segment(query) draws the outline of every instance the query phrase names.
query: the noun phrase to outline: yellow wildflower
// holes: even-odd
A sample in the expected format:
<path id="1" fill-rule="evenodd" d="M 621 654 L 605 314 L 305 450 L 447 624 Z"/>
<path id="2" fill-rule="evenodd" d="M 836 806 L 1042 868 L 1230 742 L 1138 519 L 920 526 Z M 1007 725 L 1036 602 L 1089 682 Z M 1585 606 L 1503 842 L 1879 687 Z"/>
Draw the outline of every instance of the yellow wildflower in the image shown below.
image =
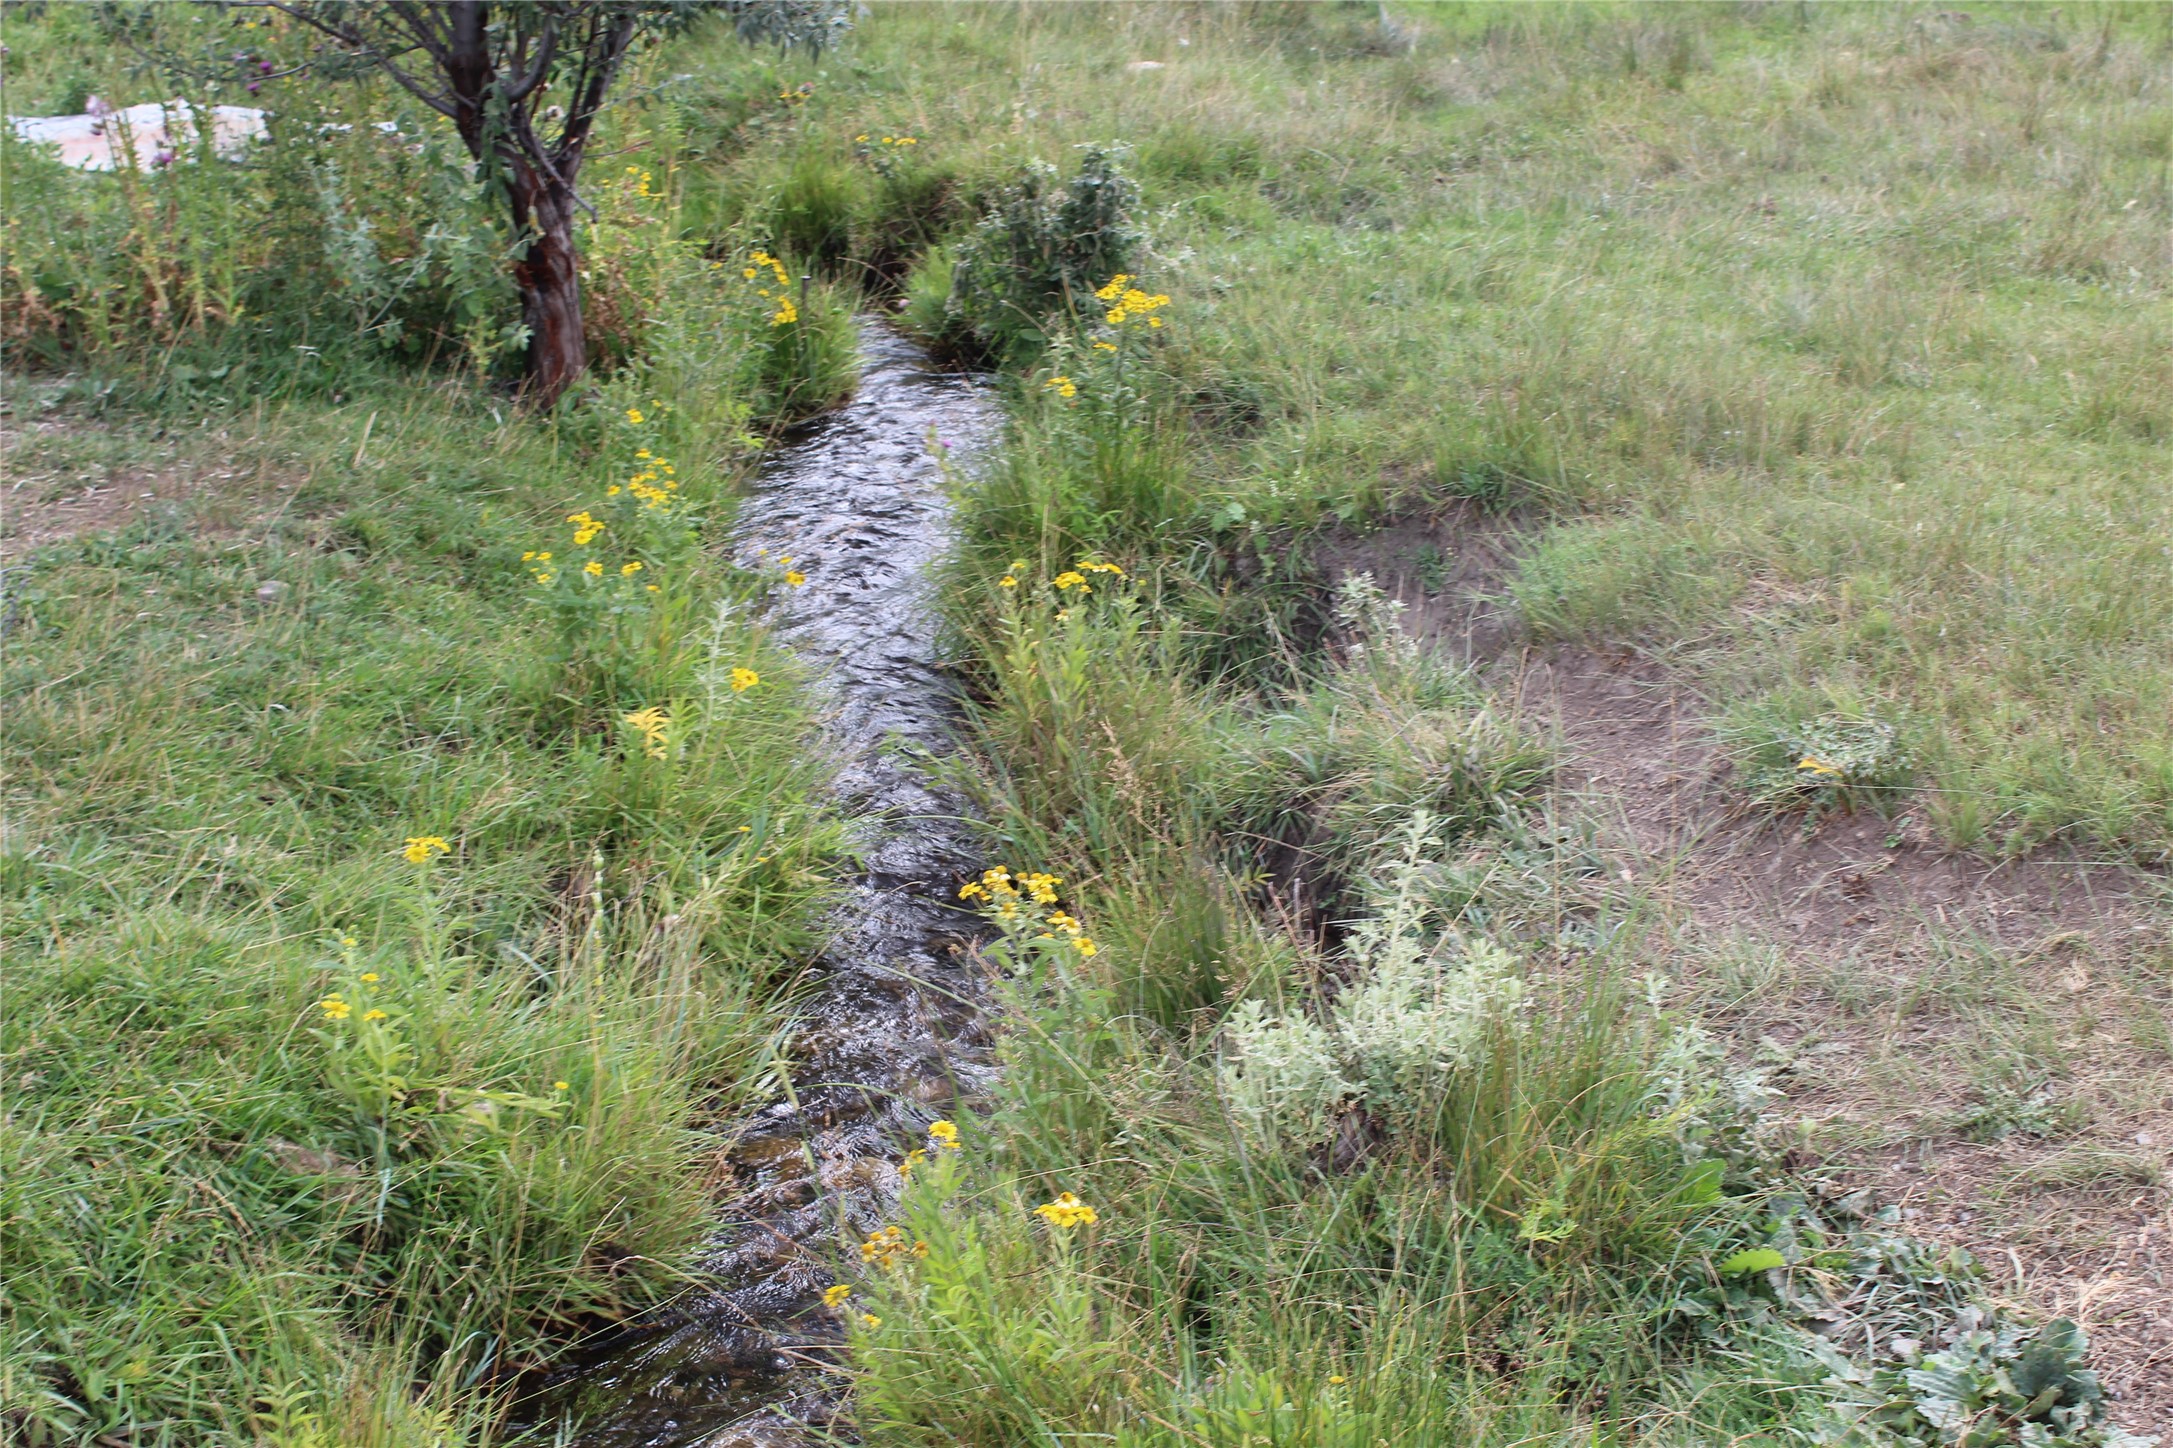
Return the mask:
<path id="1" fill-rule="evenodd" d="M 664 759 L 667 755 L 669 717 L 662 709 L 651 706 L 624 715 L 622 721 L 643 735 L 643 752 L 651 759 Z"/>
<path id="2" fill-rule="evenodd" d="M 352 1006 L 338 995 L 334 994 L 326 997 L 317 1003 L 327 1018 L 335 1021 L 344 1020 L 351 1014 Z"/>
<path id="3" fill-rule="evenodd" d="M 863 1328 L 872 1331 L 880 1327 L 882 1319 L 874 1314 L 862 1313 L 860 1319 Z"/>
<path id="4" fill-rule="evenodd" d="M 1073 1193 L 1066 1191 L 1050 1202 L 1035 1209 L 1035 1213 L 1055 1227 L 1068 1229 L 1081 1225 L 1091 1225 L 1099 1219 L 1096 1209 L 1077 1198 Z"/>
<path id="5" fill-rule="evenodd" d="M 1082 956 L 1090 958 L 1098 954 L 1098 947 L 1094 940 L 1081 936 L 1074 940 L 1074 944 Z"/>
<path id="6" fill-rule="evenodd" d="M 564 1080 L 555 1080 L 552 1084 L 553 1090 L 562 1092 L 569 1090 L 569 1083 Z"/>
<path id="7" fill-rule="evenodd" d="M 796 570 L 787 570 L 784 575 L 784 581 L 790 587 L 797 588 L 805 584 L 806 578 L 805 574 Z"/>
<path id="8" fill-rule="evenodd" d="M 1067 570 L 1052 580 L 1054 586 L 1061 590 L 1068 590 L 1075 587 L 1085 592 L 1092 591 L 1082 574 L 1076 571 Z"/>
<path id="9" fill-rule="evenodd" d="M 841 1306 L 851 1295 L 853 1290 L 849 1284 L 839 1283 L 828 1287 L 823 1294 L 824 1307 L 834 1310 Z"/>
<path id="10" fill-rule="evenodd" d="M 1096 341 L 1093 345 L 1094 349 L 1102 351 L 1113 352 L 1119 350 L 1116 344 L 1105 341 Z"/>
<path id="11" fill-rule="evenodd" d="M 928 1251 L 925 1242 L 908 1244 L 902 1229 L 892 1224 L 883 1228 L 864 1241 L 860 1249 L 863 1262 L 887 1269 L 894 1266 L 907 1255 L 924 1257 Z"/>
<path id="12" fill-rule="evenodd" d="M 1335 1374 L 1329 1376 L 1326 1381 L 1331 1385 L 1343 1385 L 1347 1380 L 1345 1375 Z"/>
<path id="13" fill-rule="evenodd" d="M 1841 767 L 1812 755 L 1805 755 L 1798 763 L 1798 768 L 1819 775 L 1842 776 L 1845 772 Z"/>
<path id="14" fill-rule="evenodd" d="M 743 667 L 736 667 L 731 670 L 730 681 L 732 689 L 736 692 L 743 692 L 759 684 L 760 676 L 756 671 Z"/>
<path id="15" fill-rule="evenodd" d="M 999 580 L 999 586 L 1006 589 L 1015 589 L 1018 585 L 1018 580 L 1015 576 L 1006 575 Z"/>
<path id="16" fill-rule="evenodd" d="M 959 1130 L 955 1124 L 947 1119 L 931 1122 L 927 1129 L 927 1134 L 942 1150 L 960 1150 Z"/>
<path id="17" fill-rule="evenodd" d="M 642 424 L 645 420 L 644 416 L 638 408 L 628 408 L 625 414 L 629 422 L 636 425 Z"/>
<path id="18" fill-rule="evenodd" d="M 927 1153 L 922 1147 L 910 1150 L 900 1164 L 899 1171 L 901 1179 L 908 1179 L 915 1168 L 925 1162 Z"/>
<path id="19" fill-rule="evenodd" d="M 601 577 L 604 571 L 603 563 L 592 559 L 584 565 L 583 572 L 591 577 Z"/>
<path id="20" fill-rule="evenodd" d="M 367 972 L 362 974 L 359 978 L 363 983 L 377 983 L 381 978 L 379 974 L 375 972 Z"/>
<path id="21" fill-rule="evenodd" d="M 1075 397 L 1077 393 L 1077 387 L 1073 380 L 1067 376 L 1051 376 L 1044 384 L 1045 390 L 1053 389 L 1062 397 L 1067 399 Z"/>
<path id="22" fill-rule="evenodd" d="M 630 577 L 644 568 L 644 564 L 637 560 L 624 563 L 619 571 L 622 577 Z"/>
<path id="23" fill-rule="evenodd" d="M 363 1020 L 368 1021 L 388 1019 L 387 1013 L 381 1009 L 372 1008 L 366 1011 L 363 1016 Z"/>
<path id="24" fill-rule="evenodd" d="M 451 853 L 451 847 L 444 838 L 435 836 L 408 837 L 402 852 L 407 861 L 414 864 L 425 864 L 436 855 Z"/>

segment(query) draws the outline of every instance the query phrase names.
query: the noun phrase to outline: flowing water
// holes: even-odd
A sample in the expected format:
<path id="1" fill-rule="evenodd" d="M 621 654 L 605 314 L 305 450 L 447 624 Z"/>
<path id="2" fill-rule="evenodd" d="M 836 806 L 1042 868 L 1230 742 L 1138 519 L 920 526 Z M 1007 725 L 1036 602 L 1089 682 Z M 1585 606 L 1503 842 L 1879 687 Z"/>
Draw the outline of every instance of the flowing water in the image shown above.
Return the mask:
<path id="1" fill-rule="evenodd" d="M 968 949 L 977 923 L 955 906 L 956 883 L 978 867 L 963 803 L 930 781 L 914 758 L 952 748 L 956 697 L 937 660 L 931 568 L 950 536 L 939 451 L 963 461 L 995 436 L 997 407 L 969 378 L 935 370 L 918 349 L 877 322 L 862 322 L 864 377 L 855 401 L 770 457 L 740 509 L 734 549 L 745 560 L 789 558 L 808 580 L 778 605 L 779 632 L 822 676 L 831 707 L 825 743 L 838 762 L 837 809 L 854 823 L 860 868 L 846 890 L 816 969 L 817 985 L 796 1026 L 791 1091 L 727 1133 L 733 1187 L 704 1266 L 711 1287 L 667 1316 L 631 1327 L 577 1357 L 542 1394 L 565 1442 L 592 1448 L 755 1448 L 802 1442 L 837 1409 L 839 1321 L 820 1301 L 838 1255 L 884 1223 L 899 1182 L 894 1164 L 953 1099 L 985 1082 L 990 1068 Z"/>

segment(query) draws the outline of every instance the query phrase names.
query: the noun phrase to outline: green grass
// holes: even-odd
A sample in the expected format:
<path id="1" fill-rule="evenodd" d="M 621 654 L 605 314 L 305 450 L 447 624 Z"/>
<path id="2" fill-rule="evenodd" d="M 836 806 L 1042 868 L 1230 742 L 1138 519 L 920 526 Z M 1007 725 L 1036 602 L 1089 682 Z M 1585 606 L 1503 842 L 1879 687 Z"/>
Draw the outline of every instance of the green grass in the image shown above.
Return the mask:
<path id="1" fill-rule="evenodd" d="M 1147 532 L 1160 553 L 1334 522 L 1363 523 L 1459 494 L 1539 504 L 1553 517 L 1513 586 L 1541 638 L 1674 640 L 1715 691 L 1803 712 L 1868 712 L 1921 733 L 1926 804 L 1952 844 L 1998 852 L 2057 839 L 2152 860 L 2173 842 L 2173 569 L 2163 477 L 2173 396 L 2164 239 L 2173 221 L 2163 10 L 2105 5 L 2082 17 L 1997 5 L 1960 20 L 1922 6 L 1484 7 L 1398 8 L 1392 36 L 1363 8 L 881 9 L 823 66 L 775 69 L 816 92 L 731 167 L 735 195 L 787 187 L 812 155 L 849 168 L 850 136 L 869 127 L 911 128 L 920 175 L 984 198 L 1029 155 L 1061 161 L 1079 143 L 1126 142 L 1145 192 L 1151 283 L 1174 296 L 1168 351 L 1200 458 L 1148 492 L 1128 482 L 1111 520 L 1064 519 L 1083 547 Z"/>
<path id="2" fill-rule="evenodd" d="M 1638 1000 L 1621 975 L 1668 962 L 1634 891 L 1611 889 L 1580 826 L 1538 809 L 1545 762 L 1457 671 L 1406 657 L 1379 619 L 1336 618 L 1307 557 L 1313 538 L 1470 498 L 1538 521 L 1511 587 L 1538 639 L 1646 641 L 1740 705 L 1715 727 L 1765 752 L 1845 734 L 1866 762 L 1827 795 L 1924 801 L 1951 844 L 2018 851 L 2054 839 L 2149 860 L 2170 840 L 2164 550 L 2163 236 L 2169 211 L 2156 12 L 2107 8 L 2087 35 L 2056 35 L 2046 12 L 2003 9 L 1964 23 L 1918 7 L 1479 7 L 1404 9 L 1075 7 L 877 10 L 832 61 L 763 73 L 814 92 L 717 169 L 734 198 L 821 196 L 850 257 L 887 215 L 871 181 L 850 194 L 851 134 L 909 129 L 920 175 L 985 204 L 1033 158 L 1065 166 L 1075 146 L 1127 143 L 1150 241 L 1136 268 L 1175 300 L 1152 350 L 1121 363 L 1063 343 L 1013 375 L 1010 445 L 962 494 L 964 530 L 948 581 L 954 627 L 983 703 L 974 718 L 993 859 L 1054 872 L 1091 955 L 1043 919 L 994 954 L 1013 982 L 1005 1080 L 964 1159 L 917 1178 L 899 1221 L 927 1255 L 864 1275 L 857 1429 L 872 1443 L 1780 1442 L 1832 1426 L 1791 1309 L 1922 1248 L 1856 1249 L 1770 1200 L 1769 1147 L 1701 1116 L 1750 1108 L 1709 1040 Z M 1474 938 L 1506 944 L 1532 996 L 1524 1026 L 1429 1079 L 1427 1110 L 1359 1091 L 1329 1138 L 1248 1132 L 1245 1042 L 1333 1039 L 1347 1001 L 1382 998 L 1392 936 L 1443 968 Z M 1769 1235 L 1791 1264 L 1839 1274 L 1778 1304 L 1718 1269 L 1735 1245 Z M 941 337 L 952 255 L 938 251 L 901 286 L 908 321 Z M 1929 1268 L 1879 1290 L 1934 1324 L 1966 1294 Z M 1071 1190 L 1098 1207 L 1092 1228 L 1041 1227 L 1030 1208 Z M 1087 598 L 1055 575 L 1105 558 L 1133 571 Z M 1423 886 L 1420 917 L 1385 914 L 1379 888 L 1400 869 Z M 1280 1101 L 1351 1101 L 1292 1067 Z M 1666 1100 L 1700 1123 L 1693 1148 L 1666 1144 Z M 1394 842 L 1418 817 L 1440 832 L 1399 866 Z"/>
<path id="3" fill-rule="evenodd" d="M 994 948 L 1006 1072 L 956 1157 L 936 1147 L 898 1217 L 927 1253 L 855 1278 L 856 1426 L 869 1443 L 1370 1444 L 1780 1441 L 1830 1425 L 1801 1311 L 1867 1282 L 1883 1306 L 1848 1349 L 1949 1325 L 1968 1274 L 1795 1193 L 1755 1126 L 1756 1093 L 1637 970 L 1668 958 L 1575 822 L 1545 813 L 1546 759 L 1464 671 L 1414 654 L 1376 600 L 1323 595 L 1315 539 L 1471 498 L 1535 523 L 1510 587 L 1538 639 L 1644 641 L 1736 703 L 1715 728 L 1772 758 L 1841 731 L 1878 757 L 1867 797 L 1921 800 L 1951 844 L 2012 851 L 2055 840 L 2150 860 L 2173 843 L 2173 557 L 2165 551 L 2168 159 L 2161 10 L 1980 7 L 1379 7 L 880 6 L 819 62 L 697 31 L 646 62 L 613 135 L 633 169 L 596 174 L 591 301 L 620 372 L 555 419 L 508 416 L 476 377 L 504 350 L 460 253 L 434 257 L 392 349 L 342 342 L 386 297 L 276 163 L 227 187 L 183 169 L 129 189 L 10 167 L 9 352 L 78 368 L 55 427 L 14 454 L 42 476 L 240 473 L 253 485 L 41 553 L 10 579 L 6 1176 L 7 1326 L 4 1409 L 30 1441 L 414 1442 L 487 1437 L 491 1387 L 580 1329 L 674 1290 L 709 1191 L 688 1131 L 775 1071 L 774 1016 L 837 852 L 792 675 L 742 607 L 764 587 L 706 554 L 748 443 L 850 388 L 848 309 L 862 286 L 940 334 L 957 240 L 1023 167 L 1115 141 L 1142 187 L 1142 283 L 1174 301 L 1116 357 L 1062 340 L 1009 376 L 1003 452 L 961 489 L 961 539 L 944 577 L 992 859 L 1064 877 Z M 1979 1061 L 1971 1130 L 2038 1130 L 2044 1042 L 2031 1026 Z M 35 97 L 122 80 L 62 10 L 18 49 Z M 603 498 L 638 442 L 676 457 L 699 537 Z M 805 326 L 783 333 L 738 283 L 754 245 L 817 277 Z M 395 232 L 416 210 L 397 156 L 347 154 L 355 205 Z M 158 249 L 155 220 L 257 250 Z M 662 760 L 622 720 L 648 705 L 671 716 Z M 1068 1229 L 1031 1210 L 1070 1190 L 1100 1218 Z M 1782 1253 L 1777 1275 L 1721 1266 L 1751 1243 Z M 593 549 L 565 541 L 577 508 L 611 520 Z M 1734 966 L 1746 991 L 1780 968 L 1751 948 Z M 276 216 L 308 241 L 275 276 Z M 402 858 L 413 835 L 444 835 L 443 859 Z"/>
<path id="4" fill-rule="evenodd" d="M 634 671 L 596 675 L 576 669 L 519 555 L 542 544 L 569 555 L 563 513 L 598 500 L 623 460 L 616 434 L 494 422 L 487 399 L 465 389 L 360 378 L 347 405 L 298 404 L 218 417 L 218 429 L 73 419 L 16 446 L 16 468 L 71 480 L 153 465 L 166 491 L 216 467 L 260 479 L 254 507 L 213 496 L 9 567 L 7 758 L 7 1409 L 31 1441 L 293 1441 L 410 1442 L 477 1427 L 496 1385 L 576 1330 L 677 1290 L 676 1262 L 708 1220 L 708 1167 L 689 1129 L 765 1088 L 779 995 L 806 949 L 836 837 L 820 808 L 821 766 L 802 753 L 807 707 L 744 604 L 759 586 L 687 552 L 638 576 L 661 581 Z M 713 517 L 729 511 L 727 458 L 683 452 L 687 495 Z M 671 709 L 670 758 L 650 760 L 612 714 L 655 703 Z M 402 858 L 407 837 L 442 835 L 452 851 L 422 866 Z M 744 662 L 765 678 L 744 694 L 709 673 Z M 655 693 L 584 695 L 596 679 L 645 681 Z"/>

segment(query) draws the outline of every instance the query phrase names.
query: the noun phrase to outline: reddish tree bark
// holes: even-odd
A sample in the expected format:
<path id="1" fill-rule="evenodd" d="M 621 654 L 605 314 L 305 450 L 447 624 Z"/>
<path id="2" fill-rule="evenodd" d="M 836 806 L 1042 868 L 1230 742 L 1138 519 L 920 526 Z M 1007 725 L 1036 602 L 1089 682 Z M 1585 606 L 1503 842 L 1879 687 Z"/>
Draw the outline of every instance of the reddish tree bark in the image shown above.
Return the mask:
<path id="1" fill-rule="evenodd" d="M 541 406 L 550 407 L 588 367 L 580 284 L 579 257 L 574 238 L 574 202 L 571 195 L 554 195 L 554 187 L 547 181 L 540 185 L 526 182 L 519 188 L 530 195 L 514 202 L 532 236 L 523 257 L 514 266 L 514 277 L 520 292 L 529 339 L 524 392 Z"/>

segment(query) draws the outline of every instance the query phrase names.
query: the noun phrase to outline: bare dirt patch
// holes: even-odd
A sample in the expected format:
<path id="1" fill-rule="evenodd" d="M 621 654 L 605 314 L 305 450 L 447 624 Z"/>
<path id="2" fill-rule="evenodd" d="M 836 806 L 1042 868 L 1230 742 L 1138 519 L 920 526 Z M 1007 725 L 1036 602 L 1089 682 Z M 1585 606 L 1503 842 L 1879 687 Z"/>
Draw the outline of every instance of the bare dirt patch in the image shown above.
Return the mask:
<path id="1" fill-rule="evenodd" d="M 2163 881 L 2144 872 L 2045 855 L 2001 864 L 1939 849 L 1907 814 L 1834 816 L 1817 825 L 1746 810 L 1705 722 L 1715 711 L 1657 663 L 1634 655 L 1559 649 L 1497 664 L 1523 713 L 1560 741 L 1564 790 L 1600 821 L 1620 863 L 1658 907 L 1668 963 L 1751 1056 L 1772 1068 L 1809 1147 L 1901 1207 L 1912 1231 L 1972 1249 L 2001 1292 L 2039 1312 L 2074 1316 L 2093 1334 L 2095 1360 L 2132 1428 L 2173 1426 L 2173 1203 L 2166 1186 L 2173 1144 L 2173 1071 L 2168 1070 L 2169 934 Z"/>
<path id="2" fill-rule="evenodd" d="M 1912 1231 L 1969 1248 L 1985 1265 L 1996 1292 L 2035 1313 L 2072 1315 L 2092 1334 L 2095 1361 L 2131 1430 L 2173 1429 L 2173 913 L 2161 875 L 2049 855 L 1999 863 L 1941 849 L 1921 823 L 1923 811 L 1832 816 L 1817 824 L 1751 809 L 1709 724 L 1719 711 L 1663 663 L 1632 650 L 1527 649 L 1501 589 L 1517 548 L 1514 529 L 1460 511 L 1332 543 L 1322 554 L 1331 580 L 1363 570 L 1406 604 L 1406 624 L 1436 647 L 1481 665 L 1497 694 L 1558 743 L 1562 802 L 1596 822 L 1612 869 L 1654 906 L 1654 956 L 1749 1059 L 1769 1067 L 1808 1152 L 1901 1206 Z"/>
<path id="3" fill-rule="evenodd" d="M 258 462 L 230 457 L 214 462 L 201 455 L 220 441 L 187 437 L 187 447 L 146 439 L 140 427 L 125 429 L 78 415 L 60 414 L 49 418 L 0 420 L 0 563 L 12 562 L 40 548 L 79 537 L 117 531 L 151 515 L 186 519 L 191 531 L 218 535 L 243 529 L 291 479 L 272 478 Z"/>

